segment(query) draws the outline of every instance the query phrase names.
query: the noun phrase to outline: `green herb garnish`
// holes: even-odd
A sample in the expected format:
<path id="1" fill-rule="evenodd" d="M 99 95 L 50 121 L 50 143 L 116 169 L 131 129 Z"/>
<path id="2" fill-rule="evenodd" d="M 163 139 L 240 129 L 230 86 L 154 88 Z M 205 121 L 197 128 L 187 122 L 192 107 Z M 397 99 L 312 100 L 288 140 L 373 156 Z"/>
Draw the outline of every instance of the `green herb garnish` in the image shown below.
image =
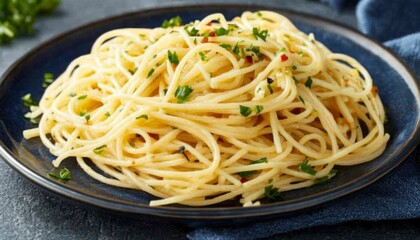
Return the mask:
<path id="1" fill-rule="evenodd" d="M 54 75 L 51 73 L 44 73 L 44 80 L 42 84 L 43 89 L 44 88 L 47 88 L 54 80 Z"/>
<path id="2" fill-rule="evenodd" d="M 107 145 L 103 145 L 101 146 L 96 148 L 92 151 L 96 154 L 100 154 L 105 150 L 106 146 Z"/>
<path id="3" fill-rule="evenodd" d="M 179 60 L 176 52 L 174 50 L 173 54 L 169 49 L 168 51 L 168 60 L 169 60 L 171 64 L 179 64 Z"/>
<path id="4" fill-rule="evenodd" d="M 309 76 L 306 81 L 305 84 L 306 87 L 311 88 L 312 82 L 313 82 L 311 76 Z"/>
<path id="5" fill-rule="evenodd" d="M 305 157 L 305 159 L 303 161 L 298 167 L 299 170 L 306 173 L 311 175 L 315 175 L 317 172 L 312 166 L 308 164 L 309 159 L 307 158 L 309 157 Z"/>
<path id="6" fill-rule="evenodd" d="M 186 86 L 178 86 L 176 90 L 174 95 L 177 99 L 178 104 L 179 103 L 183 103 L 187 101 L 188 101 L 190 95 L 193 91 L 193 89 L 188 85 L 184 85 Z"/>
<path id="7" fill-rule="evenodd" d="M 299 99 L 304 105 L 305 103 L 304 99 L 300 96 L 299 95 Z"/>
<path id="8" fill-rule="evenodd" d="M 171 27 L 180 26 L 182 25 L 182 21 L 181 17 L 177 16 L 175 17 L 174 17 L 168 20 L 167 19 L 163 21 L 162 26 L 162 28 L 166 28 Z"/>
<path id="9" fill-rule="evenodd" d="M 231 45 L 222 43 L 223 44 L 218 45 L 221 46 L 223 48 L 224 48 L 229 51 L 233 48 L 232 47 Z"/>
<path id="10" fill-rule="evenodd" d="M 273 95 L 273 91 L 274 92 L 272 87 L 271 84 L 268 84 L 267 87 L 271 95 L 272 93 Z"/>
<path id="11" fill-rule="evenodd" d="M 274 187 L 272 186 L 274 185 L 268 185 L 270 186 L 266 186 L 264 190 L 265 197 L 266 197 L 271 200 L 278 200 L 282 199 L 282 195 L 278 188 Z"/>
<path id="12" fill-rule="evenodd" d="M 332 169 L 328 175 L 314 180 L 314 184 L 321 184 L 327 182 L 336 175 L 338 171 L 336 169 Z"/>
<path id="13" fill-rule="evenodd" d="M 222 27 L 221 27 L 217 29 L 215 29 L 215 33 L 217 36 L 221 36 L 226 35 L 228 34 L 229 30 Z"/>
<path id="14" fill-rule="evenodd" d="M 77 98 L 78 100 L 82 100 L 87 98 L 87 95 L 82 95 Z"/>
<path id="15" fill-rule="evenodd" d="M 240 114 L 245 117 L 249 116 L 252 112 L 252 109 L 249 107 L 242 105 L 238 106 L 240 107 Z"/>
<path id="16" fill-rule="evenodd" d="M 261 31 L 258 29 L 254 27 L 252 31 L 253 34 L 256 39 L 260 38 L 261 40 L 266 41 L 266 37 L 268 36 L 268 30 L 261 30 Z"/>
<path id="17" fill-rule="evenodd" d="M 49 172 L 48 174 L 49 176 L 59 180 L 66 181 L 71 180 L 72 177 L 71 174 L 70 170 L 66 168 L 62 168 L 59 172 L 59 174 L 58 174 L 54 172 Z"/>
<path id="18" fill-rule="evenodd" d="M 148 120 L 148 115 L 147 114 L 143 114 L 135 118 L 137 119 L 141 119 L 142 118 Z"/>
<path id="19" fill-rule="evenodd" d="M 128 70 L 133 76 L 135 74 L 138 69 L 136 66 L 134 69 L 130 69 Z"/>
<path id="20" fill-rule="evenodd" d="M 185 25 L 184 29 L 187 33 L 189 36 L 198 36 L 199 30 L 194 28 L 194 26 L 190 31 L 187 25 L 186 27 Z"/>
<path id="21" fill-rule="evenodd" d="M 155 69 L 153 68 L 151 68 L 148 73 L 146 78 L 148 78 L 154 73 Z"/>
<path id="22" fill-rule="evenodd" d="M 247 179 L 252 175 L 258 172 L 256 171 L 258 170 L 253 170 L 249 171 L 245 171 L 236 173 L 241 177 Z M 268 161 L 266 157 L 263 157 L 263 158 L 256 160 L 252 161 L 250 164 L 251 166 L 251 164 L 268 163 Z"/>
<path id="23" fill-rule="evenodd" d="M 263 106 L 261 105 L 257 105 L 256 104 L 255 109 L 256 114 L 260 114 L 263 109 Z"/>
<path id="24" fill-rule="evenodd" d="M 29 93 L 27 94 L 25 94 L 21 99 L 25 107 L 37 106 L 38 104 L 38 102 L 32 99 L 31 94 Z"/>
<path id="25" fill-rule="evenodd" d="M 240 43 L 238 42 L 237 41 L 233 48 L 232 52 L 237 55 L 239 55 L 240 52 L 238 44 Z"/>
<path id="26" fill-rule="evenodd" d="M 20 35 L 30 35 L 34 33 L 34 26 L 36 19 L 39 15 L 49 14 L 60 4 L 60 0 L 0 0 L 0 45 L 6 44 L 11 42 L 15 38 Z"/>
<path id="27" fill-rule="evenodd" d="M 200 57 L 202 61 L 207 61 L 208 59 L 207 55 L 205 53 L 201 52 L 199 52 Z"/>

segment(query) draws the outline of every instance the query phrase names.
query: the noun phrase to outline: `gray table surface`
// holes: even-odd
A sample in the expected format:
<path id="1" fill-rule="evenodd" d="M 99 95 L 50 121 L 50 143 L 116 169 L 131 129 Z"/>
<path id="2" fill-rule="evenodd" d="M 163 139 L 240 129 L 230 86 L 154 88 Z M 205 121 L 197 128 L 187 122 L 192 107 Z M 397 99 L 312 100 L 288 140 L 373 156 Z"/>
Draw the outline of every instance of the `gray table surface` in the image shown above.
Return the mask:
<path id="1" fill-rule="evenodd" d="M 5 162 L 0 160 L 0 239 L 185 239 L 190 229 L 186 227 L 167 223 L 161 223 L 143 222 L 112 215 L 91 209 L 86 209 L 63 198 L 42 190 L 10 168 Z M 339 13 L 316 1 L 300 0 L 290 1 L 286 0 L 242 1 L 213 0 L 209 1 L 196 1 L 120 0 L 62 0 L 60 7 L 52 16 L 40 18 L 36 24 L 36 36 L 20 38 L 10 45 L 0 47 L 0 76 L 14 62 L 35 46 L 59 34 L 84 24 L 111 16 L 143 9 L 165 6 L 170 6 L 209 2 L 210 3 L 235 3 L 239 2 L 263 4 L 267 6 L 276 6 L 301 12 L 316 13 L 321 16 L 332 19 L 356 28 L 356 22 L 354 14 L 351 10 Z M 405 221 L 353 222 L 320 228 L 316 229 L 317 233 L 315 238 L 312 229 L 307 229 L 279 235 L 272 237 L 278 239 L 358 239 L 362 238 L 373 239 L 419 239 L 420 229 L 414 219 Z"/>

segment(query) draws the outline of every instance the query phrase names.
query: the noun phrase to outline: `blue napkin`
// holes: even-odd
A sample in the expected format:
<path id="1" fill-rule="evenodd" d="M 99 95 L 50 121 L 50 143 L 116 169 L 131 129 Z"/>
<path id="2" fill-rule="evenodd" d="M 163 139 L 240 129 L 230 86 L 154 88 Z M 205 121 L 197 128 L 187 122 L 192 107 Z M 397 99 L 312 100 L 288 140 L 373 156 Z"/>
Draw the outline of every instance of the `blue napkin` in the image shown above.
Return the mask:
<path id="1" fill-rule="evenodd" d="M 195 229 L 187 235 L 189 239 L 209 240 L 222 239 L 254 239 L 272 236 L 277 234 L 315 226 L 336 224 L 353 220 L 380 220 L 401 219 L 420 218 L 420 149 L 418 148 L 403 163 L 389 174 L 368 187 L 332 202 L 326 207 L 308 211 L 288 217 L 283 217 L 271 222 L 261 222 L 239 227 L 211 228 L 205 228 Z M 381 41 L 391 40 L 383 43 L 401 57 L 411 69 L 419 80 L 420 78 L 420 5 L 419 0 L 392 1 L 384 0 L 362 0 L 357 3 L 356 12 L 360 30 L 366 34 Z M 358 0 L 322 0 L 338 10 L 342 9 L 349 3 L 355 4 Z"/>

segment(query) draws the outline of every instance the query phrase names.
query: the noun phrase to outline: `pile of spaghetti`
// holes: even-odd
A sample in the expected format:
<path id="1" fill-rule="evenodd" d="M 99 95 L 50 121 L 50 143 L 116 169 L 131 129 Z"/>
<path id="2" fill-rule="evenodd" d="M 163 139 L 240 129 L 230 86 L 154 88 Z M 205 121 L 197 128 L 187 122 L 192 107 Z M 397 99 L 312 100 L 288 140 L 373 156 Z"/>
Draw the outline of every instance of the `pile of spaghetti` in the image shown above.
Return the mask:
<path id="1" fill-rule="evenodd" d="M 334 166 L 359 164 L 374 159 L 382 153 L 389 138 L 384 130 L 385 112 L 369 73 L 357 61 L 346 55 L 331 52 L 311 35 L 301 32 L 285 17 L 274 12 L 262 11 L 253 13 L 248 11 L 228 22 L 222 14 L 213 14 L 185 25 L 179 17 L 165 21 L 161 27 L 153 29 L 119 29 L 108 32 L 97 39 L 90 54 L 76 58 L 62 75 L 46 89 L 38 108 L 32 108 L 31 117 L 42 116 L 38 127 L 24 131 L 25 138 L 38 137 L 56 158 L 53 163 L 57 168 L 66 158 L 75 157 L 81 168 L 92 177 L 106 184 L 144 191 L 160 198 L 149 203 L 153 206 L 177 203 L 194 206 L 209 205 L 236 198 L 245 206 L 259 205 L 262 198 L 279 199 L 283 191 L 298 189 L 324 182 L 334 176 Z"/>

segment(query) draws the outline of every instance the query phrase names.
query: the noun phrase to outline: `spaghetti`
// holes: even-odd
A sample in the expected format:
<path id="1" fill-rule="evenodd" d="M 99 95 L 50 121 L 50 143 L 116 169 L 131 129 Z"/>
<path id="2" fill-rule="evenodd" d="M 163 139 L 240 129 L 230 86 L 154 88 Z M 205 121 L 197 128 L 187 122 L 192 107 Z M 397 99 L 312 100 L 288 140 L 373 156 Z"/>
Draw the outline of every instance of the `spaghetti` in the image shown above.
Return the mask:
<path id="1" fill-rule="evenodd" d="M 246 12 L 228 22 L 222 14 L 213 14 L 183 26 L 179 17 L 166 21 L 163 28 L 147 29 L 119 29 L 105 33 L 94 43 L 91 53 L 75 59 L 63 74 L 46 89 L 38 108 L 32 108 L 31 117 L 42 116 L 38 127 L 24 131 L 25 138 L 38 137 L 56 158 L 53 163 L 56 168 L 67 158 L 75 157 L 80 167 L 90 176 L 104 183 L 119 187 L 142 190 L 160 198 L 149 203 L 153 206 L 177 203 L 194 206 L 210 205 L 238 197 L 244 206 L 260 205 L 260 198 L 278 199 L 280 192 L 307 187 L 327 180 L 334 176 L 334 166 L 358 164 L 372 160 L 382 153 L 389 138 L 384 129 L 385 113 L 380 98 L 369 74 L 362 65 L 349 56 L 332 52 L 314 38 L 313 34 L 307 35 L 296 28 L 286 17 L 273 12 L 261 11 L 256 13 Z M 88 159 L 97 167 L 87 163 Z"/>

